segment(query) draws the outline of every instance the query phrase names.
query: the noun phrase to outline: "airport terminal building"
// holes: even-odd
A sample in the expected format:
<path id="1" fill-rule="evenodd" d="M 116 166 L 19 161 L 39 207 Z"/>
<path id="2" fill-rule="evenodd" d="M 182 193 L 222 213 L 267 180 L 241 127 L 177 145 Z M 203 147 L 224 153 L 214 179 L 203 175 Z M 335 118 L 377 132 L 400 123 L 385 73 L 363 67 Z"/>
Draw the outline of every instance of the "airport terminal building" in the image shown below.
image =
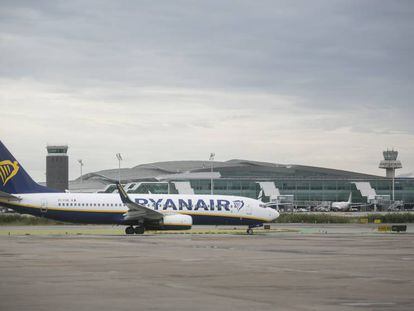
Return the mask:
<path id="1" fill-rule="evenodd" d="M 392 178 L 334 169 L 297 165 L 286 165 L 244 160 L 231 160 L 226 162 L 212 161 L 180 161 L 160 162 L 140 165 L 130 168 L 104 170 L 87 174 L 69 183 L 70 191 L 93 192 L 115 192 L 115 183 L 120 178 L 129 193 L 153 193 L 208 194 L 212 192 L 211 185 L 213 185 L 213 194 L 235 195 L 253 198 L 262 198 L 263 201 L 292 202 L 299 206 L 310 206 L 329 201 L 346 201 L 352 192 L 352 203 L 382 204 L 390 204 L 395 201 L 402 201 L 406 208 L 412 208 L 414 204 L 414 178 Z"/>

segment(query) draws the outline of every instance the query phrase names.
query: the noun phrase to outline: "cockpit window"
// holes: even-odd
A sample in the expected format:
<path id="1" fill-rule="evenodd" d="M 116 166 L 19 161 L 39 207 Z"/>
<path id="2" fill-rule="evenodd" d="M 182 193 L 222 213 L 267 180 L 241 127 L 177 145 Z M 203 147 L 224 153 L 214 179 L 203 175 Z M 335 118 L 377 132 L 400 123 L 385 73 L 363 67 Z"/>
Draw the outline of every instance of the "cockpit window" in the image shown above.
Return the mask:
<path id="1" fill-rule="evenodd" d="M 265 208 L 266 208 L 266 205 L 264 204 L 259 204 L 260 207 Z"/>

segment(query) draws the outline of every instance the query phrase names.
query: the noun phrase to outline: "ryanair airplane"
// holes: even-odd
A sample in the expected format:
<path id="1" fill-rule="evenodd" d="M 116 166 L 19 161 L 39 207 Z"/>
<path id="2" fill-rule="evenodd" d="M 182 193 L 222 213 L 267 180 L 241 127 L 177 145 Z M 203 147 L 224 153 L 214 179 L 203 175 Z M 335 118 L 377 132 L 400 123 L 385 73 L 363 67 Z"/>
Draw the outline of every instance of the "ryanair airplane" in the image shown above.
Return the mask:
<path id="1" fill-rule="evenodd" d="M 248 225 L 247 234 L 253 234 L 253 228 L 261 226 L 266 222 L 271 222 L 279 216 L 278 212 L 264 205 L 261 201 L 243 197 L 215 195 L 145 194 L 127 194 L 122 185 L 117 184 L 118 194 L 90 193 L 71 193 L 61 192 L 36 184 L 0 140 L 0 205 L 12 209 L 16 212 L 68 222 L 94 224 L 113 224 L 126 226 L 125 234 L 143 234 L 145 230 L 177 230 L 190 229 L 193 224 L 218 225 Z"/>

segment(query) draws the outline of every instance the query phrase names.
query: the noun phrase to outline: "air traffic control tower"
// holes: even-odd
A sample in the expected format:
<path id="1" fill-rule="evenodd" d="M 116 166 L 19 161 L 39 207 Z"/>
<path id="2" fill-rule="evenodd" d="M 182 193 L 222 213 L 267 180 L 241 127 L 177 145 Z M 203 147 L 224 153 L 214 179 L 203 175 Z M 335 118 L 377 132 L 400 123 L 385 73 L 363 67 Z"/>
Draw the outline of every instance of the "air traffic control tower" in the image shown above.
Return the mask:
<path id="1" fill-rule="evenodd" d="M 401 168 L 402 168 L 402 166 L 401 162 L 397 159 L 398 155 L 398 151 L 392 150 L 385 150 L 387 151 L 383 151 L 384 160 L 381 161 L 378 167 L 386 170 L 386 177 L 389 178 L 395 178 L 395 170 Z"/>
<path id="2" fill-rule="evenodd" d="M 68 184 L 68 157 L 67 153 L 68 147 L 67 145 L 49 145 L 46 147 L 48 152 L 46 159 L 46 183 L 48 187 L 58 190 L 64 191 L 69 189 Z"/>

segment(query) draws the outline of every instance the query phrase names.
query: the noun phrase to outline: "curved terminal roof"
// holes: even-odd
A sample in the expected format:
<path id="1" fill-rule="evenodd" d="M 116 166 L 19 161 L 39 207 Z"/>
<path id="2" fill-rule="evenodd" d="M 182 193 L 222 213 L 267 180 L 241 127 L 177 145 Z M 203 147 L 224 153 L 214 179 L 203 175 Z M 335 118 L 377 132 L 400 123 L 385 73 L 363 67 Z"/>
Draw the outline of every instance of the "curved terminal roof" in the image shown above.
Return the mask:
<path id="1" fill-rule="evenodd" d="M 233 159 L 225 162 L 215 161 L 174 161 L 160 162 L 138 165 L 134 167 L 121 169 L 121 178 L 123 182 L 146 181 L 172 180 L 189 179 L 206 179 L 211 178 L 211 164 L 213 164 L 213 178 L 267 179 L 282 178 L 317 178 L 354 179 L 379 178 L 380 176 L 327 168 L 298 165 L 287 165 L 237 159 Z M 83 181 L 106 183 L 112 183 L 118 180 L 119 173 L 119 169 L 108 169 L 83 175 Z M 79 178 L 73 182 L 79 181 Z"/>

